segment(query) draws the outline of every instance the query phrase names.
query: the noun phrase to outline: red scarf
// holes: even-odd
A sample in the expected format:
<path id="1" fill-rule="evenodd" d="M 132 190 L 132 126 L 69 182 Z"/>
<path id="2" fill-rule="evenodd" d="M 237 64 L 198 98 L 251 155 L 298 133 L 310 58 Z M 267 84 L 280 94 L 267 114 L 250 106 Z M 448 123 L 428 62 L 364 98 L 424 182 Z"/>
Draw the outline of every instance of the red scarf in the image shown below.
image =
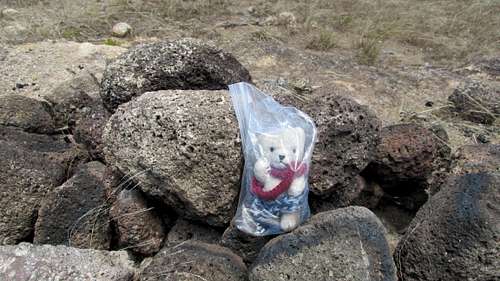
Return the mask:
<path id="1" fill-rule="evenodd" d="M 261 199 L 267 201 L 276 199 L 280 195 L 288 190 L 294 178 L 305 174 L 307 170 L 307 166 L 305 163 L 301 163 L 297 169 L 292 169 L 289 164 L 284 169 L 272 168 L 271 169 L 270 175 L 276 178 L 281 179 L 280 183 L 270 191 L 263 191 L 264 185 L 255 178 L 255 175 L 252 179 L 251 186 L 251 190 L 255 195 Z"/>

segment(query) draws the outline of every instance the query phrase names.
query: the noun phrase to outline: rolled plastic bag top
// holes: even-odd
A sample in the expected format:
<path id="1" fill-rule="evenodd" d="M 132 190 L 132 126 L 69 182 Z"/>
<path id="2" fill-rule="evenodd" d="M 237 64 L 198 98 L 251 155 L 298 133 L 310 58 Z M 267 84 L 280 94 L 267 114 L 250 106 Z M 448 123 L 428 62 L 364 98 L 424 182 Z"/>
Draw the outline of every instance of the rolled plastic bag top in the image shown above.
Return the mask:
<path id="1" fill-rule="evenodd" d="M 241 184 L 241 190 L 238 208 L 234 221 L 237 228 L 252 235 L 259 236 L 283 233 L 294 229 L 310 216 L 308 201 L 308 178 L 313 147 L 316 139 L 316 129 L 313 121 L 308 115 L 293 107 L 282 106 L 271 97 L 263 93 L 250 84 L 242 82 L 228 86 L 239 125 L 245 161 Z"/>

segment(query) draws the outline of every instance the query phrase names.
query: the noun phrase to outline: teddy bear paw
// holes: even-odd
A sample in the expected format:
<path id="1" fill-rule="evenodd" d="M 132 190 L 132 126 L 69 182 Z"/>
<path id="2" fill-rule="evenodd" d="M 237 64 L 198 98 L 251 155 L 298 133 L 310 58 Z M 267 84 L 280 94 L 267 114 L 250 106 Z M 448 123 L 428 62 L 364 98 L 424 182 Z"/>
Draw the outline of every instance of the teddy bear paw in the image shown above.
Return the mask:
<path id="1" fill-rule="evenodd" d="M 290 214 L 286 214 L 282 215 L 280 223 L 282 230 L 286 231 L 290 231 L 294 229 L 298 226 L 299 222 L 299 218 L 298 214 L 294 213 Z"/>

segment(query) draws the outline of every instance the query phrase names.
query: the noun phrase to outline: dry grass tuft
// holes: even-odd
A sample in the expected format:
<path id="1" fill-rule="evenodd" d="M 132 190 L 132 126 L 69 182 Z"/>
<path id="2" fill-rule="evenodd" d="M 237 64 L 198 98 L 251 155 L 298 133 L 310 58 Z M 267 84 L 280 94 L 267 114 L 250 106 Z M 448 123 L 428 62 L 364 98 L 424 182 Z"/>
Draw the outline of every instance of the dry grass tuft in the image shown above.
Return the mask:
<path id="1" fill-rule="evenodd" d="M 307 49 L 309 49 L 321 51 L 327 51 L 332 49 L 333 48 L 337 46 L 336 42 L 335 33 L 324 30 L 321 30 L 319 34 L 310 41 L 306 46 Z"/>

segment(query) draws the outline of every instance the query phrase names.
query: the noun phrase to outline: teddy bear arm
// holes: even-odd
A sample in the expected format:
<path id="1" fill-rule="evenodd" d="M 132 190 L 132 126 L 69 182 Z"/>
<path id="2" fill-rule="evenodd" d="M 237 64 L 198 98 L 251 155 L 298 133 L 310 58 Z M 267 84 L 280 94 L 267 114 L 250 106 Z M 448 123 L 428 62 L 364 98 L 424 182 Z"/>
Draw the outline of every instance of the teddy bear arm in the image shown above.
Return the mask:
<path id="1" fill-rule="evenodd" d="M 288 193 L 292 196 L 296 196 L 300 195 L 304 191 L 306 183 L 305 176 L 302 176 L 295 178 L 291 184 Z"/>
<path id="2" fill-rule="evenodd" d="M 269 175 L 269 162 L 264 159 L 261 159 L 257 160 L 254 166 L 254 174 L 257 180 L 262 183 L 265 183 Z"/>

